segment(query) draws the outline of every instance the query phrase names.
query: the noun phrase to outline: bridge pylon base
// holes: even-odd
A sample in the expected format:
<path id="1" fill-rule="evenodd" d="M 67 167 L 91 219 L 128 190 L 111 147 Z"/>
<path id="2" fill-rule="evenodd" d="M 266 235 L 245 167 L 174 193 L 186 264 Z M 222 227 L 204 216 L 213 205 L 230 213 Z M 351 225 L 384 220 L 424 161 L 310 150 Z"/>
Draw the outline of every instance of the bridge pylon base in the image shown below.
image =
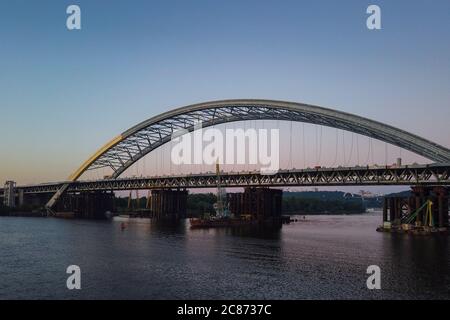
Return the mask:
<path id="1" fill-rule="evenodd" d="M 183 189 L 184 190 L 174 189 L 156 189 L 151 191 L 151 197 L 147 201 L 147 205 L 150 210 L 152 218 L 156 220 L 170 220 L 175 221 L 186 218 L 187 214 L 187 199 L 188 191 Z"/>
<path id="2" fill-rule="evenodd" d="M 419 235 L 438 234 L 448 234 L 450 230 L 449 217 L 449 188 L 441 186 L 432 187 L 424 186 L 412 186 L 410 196 L 401 196 L 387 197 L 384 199 L 383 212 L 383 224 L 376 230 L 381 232 L 402 233 L 415 234 Z"/>
<path id="3" fill-rule="evenodd" d="M 91 192 L 66 193 L 61 197 L 59 199 L 53 207 L 46 207 L 49 216 L 67 218 L 103 219 L 107 217 L 106 212 L 115 212 L 115 196 L 113 192 L 103 191 L 89 191 Z"/>
<path id="4" fill-rule="evenodd" d="M 283 193 L 281 189 L 246 187 L 243 193 L 229 193 L 228 195 L 229 208 L 232 214 L 237 217 L 245 216 L 254 221 L 256 221 L 260 224 L 264 224 L 272 226 L 281 226 L 282 220 L 282 195 Z"/>

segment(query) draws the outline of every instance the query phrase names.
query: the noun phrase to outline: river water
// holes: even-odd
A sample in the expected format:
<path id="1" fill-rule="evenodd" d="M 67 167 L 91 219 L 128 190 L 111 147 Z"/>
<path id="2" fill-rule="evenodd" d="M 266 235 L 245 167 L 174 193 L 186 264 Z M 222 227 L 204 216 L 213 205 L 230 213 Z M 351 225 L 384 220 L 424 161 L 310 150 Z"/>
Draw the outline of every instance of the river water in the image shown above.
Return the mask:
<path id="1" fill-rule="evenodd" d="M 175 227 L 151 223 L 145 219 L 128 220 L 122 231 L 120 218 L 108 221 L 69 220 L 50 218 L 0 218 L 0 299 L 209 299 L 450 299 L 450 237 L 416 237 L 375 232 L 381 220 L 381 214 L 341 216 L 307 216 L 305 220 L 285 226 L 279 231 L 257 230 L 190 230 L 188 220 Z M 368 265 L 378 265 L 381 269 L 381 290 L 369 290 L 366 285 Z M 70 265 L 78 265 L 81 269 L 81 290 L 68 290 L 66 268 Z"/>

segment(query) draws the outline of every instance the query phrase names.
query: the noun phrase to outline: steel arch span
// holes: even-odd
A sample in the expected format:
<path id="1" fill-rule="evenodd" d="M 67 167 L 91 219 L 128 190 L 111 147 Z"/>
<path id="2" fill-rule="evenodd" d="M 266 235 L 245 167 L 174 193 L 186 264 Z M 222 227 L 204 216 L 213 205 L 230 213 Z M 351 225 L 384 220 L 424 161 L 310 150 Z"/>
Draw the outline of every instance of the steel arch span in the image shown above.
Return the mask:
<path id="1" fill-rule="evenodd" d="M 196 123 L 201 122 L 204 127 L 230 122 L 248 120 L 283 120 L 304 122 L 332 127 L 360 134 L 396 145 L 439 163 L 450 163 L 450 150 L 437 144 L 410 133 L 382 123 L 348 113 L 316 106 L 298 103 L 267 100 L 225 100 L 209 102 L 187 106 L 170 111 L 149 119 L 131 128 L 112 140 L 100 149 L 91 157 L 75 172 L 70 176 L 69 180 L 75 181 L 87 170 L 105 167 L 109 167 L 114 171 L 112 178 L 117 178 L 128 168 L 137 161 L 156 148 L 170 141 L 173 132 L 182 129 L 192 132 Z"/>
<path id="2" fill-rule="evenodd" d="M 195 130 L 195 125 L 200 121 L 204 127 L 230 122 L 249 120 L 278 120 L 295 121 L 327 126 L 349 131 L 393 144 L 429 159 L 438 163 L 450 163 L 450 150 L 438 144 L 413 134 L 386 124 L 348 113 L 322 107 L 300 103 L 270 100 L 240 99 L 208 102 L 186 106 L 166 112 L 142 122 L 119 135 L 101 148 L 84 163 L 68 179 L 75 182 L 86 170 L 108 167 L 113 171 L 111 178 L 118 178 L 123 172 L 137 161 L 158 147 L 170 141 L 173 133 L 181 129 L 191 132 Z M 61 190 L 55 195 L 56 199 L 65 190 Z M 50 206 L 54 203 L 49 201 Z"/>

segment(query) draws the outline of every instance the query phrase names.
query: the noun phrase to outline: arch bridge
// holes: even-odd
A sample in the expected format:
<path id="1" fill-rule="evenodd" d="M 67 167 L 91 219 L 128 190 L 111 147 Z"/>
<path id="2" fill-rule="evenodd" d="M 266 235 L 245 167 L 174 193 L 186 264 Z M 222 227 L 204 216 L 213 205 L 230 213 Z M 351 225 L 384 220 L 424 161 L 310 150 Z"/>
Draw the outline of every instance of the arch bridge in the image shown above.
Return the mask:
<path id="1" fill-rule="evenodd" d="M 203 128 L 224 123 L 251 120 L 281 120 L 303 122 L 336 128 L 373 138 L 403 148 L 440 164 L 450 163 L 450 150 L 438 144 L 408 132 L 389 125 L 345 112 L 307 104 L 270 100 L 241 99 L 239 100 L 225 100 L 208 102 L 186 106 L 163 113 L 140 123 L 119 135 L 102 147 L 85 162 L 70 176 L 68 181 L 62 185 L 47 204 L 47 208 L 51 208 L 61 195 L 66 191 L 70 184 L 76 182 L 86 171 L 106 167 L 111 169 L 113 173 L 110 178 L 116 179 L 133 164 L 157 148 L 170 141 L 173 134 L 179 130 L 191 132 L 195 130 L 197 124 L 201 123 Z"/>

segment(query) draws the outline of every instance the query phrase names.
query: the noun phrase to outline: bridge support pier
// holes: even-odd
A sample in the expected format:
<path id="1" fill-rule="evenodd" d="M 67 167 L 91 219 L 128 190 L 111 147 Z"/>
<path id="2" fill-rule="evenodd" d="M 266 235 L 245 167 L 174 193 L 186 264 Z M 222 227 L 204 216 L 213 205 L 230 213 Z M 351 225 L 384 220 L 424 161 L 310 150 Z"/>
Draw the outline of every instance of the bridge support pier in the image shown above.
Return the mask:
<path id="1" fill-rule="evenodd" d="M 448 213 L 449 207 L 449 199 L 448 195 L 449 193 L 447 188 L 443 187 L 434 187 L 433 192 L 437 198 L 437 207 L 435 211 L 438 217 L 438 223 L 440 228 L 448 227 L 449 225 L 449 217 Z"/>
<path id="2" fill-rule="evenodd" d="M 152 218 L 159 220 L 177 220 L 182 219 L 186 217 L 187 207 L 187 190 L 181 190 L 162 189 L 158 190 L 152 190 L 150 199 L 148 199 L 148 206 L 150 209 Z"/>
<path id="3" fill-rule="evenodd" d="M 24 194 L 22 200 L 22 205 L 27 207 L 36 208 L 41 208 L 45 206 L 45 205 L 51 197 L 52 195 L 48 193 L 38 193 L 34 194 Z"/>
<path id="4" fill-rule="evenodd" d="M 282 200 L 282 190 L 265 188 L 245 188 L 244 193 L 232 193 L 228 194 L 228 201 L 230 205 L 230 211 L 237 217 L 245 215 L 261 224 L 281 224 Z"/>
<path id="5" fill-rule="evenodd" d="M 92 192 L 82 192 L 74 194 L 69 193 L 60 198 L 58 202 L 56 203 L 54 212 L 56 217 L 97 219 L 106 219 L 105 212 L 115 212 L 115 206 L 114 202 L 115 196 L 113 192 L 109 191 L 94 191 Z"/>
<path id="6" fill-rule="evenodd" d="M 388 221 L 388 198 L 384 198 L 383 201 L 383 223 Z"/>
<path id="7" fill-rule="evenodd" d="M 407 197 L 390 197 L 384 199 L 383 212 L 383 225 L 376 230 L 380 231 L 399 232 L 417 234 L 425 234 L 449 232 L 449 191 L 447 187 L 435 187 L 415 186 L 411 188 L 411 196 Z"/>
<path id="8" fill-rule="evenodd" d="M 431 188 L 428 187 L 428 188 L 420 186 L 414 186 L 416 187 L 411 187 L 411 192 L 415 202 L 415 206 L 416 210 L 417 210 L 430 198 L 430 194 Z M 416 220 L 416 226 L 422 226 L 424 218 L 425 210 L 423 209 L 417 212 Z"/>

